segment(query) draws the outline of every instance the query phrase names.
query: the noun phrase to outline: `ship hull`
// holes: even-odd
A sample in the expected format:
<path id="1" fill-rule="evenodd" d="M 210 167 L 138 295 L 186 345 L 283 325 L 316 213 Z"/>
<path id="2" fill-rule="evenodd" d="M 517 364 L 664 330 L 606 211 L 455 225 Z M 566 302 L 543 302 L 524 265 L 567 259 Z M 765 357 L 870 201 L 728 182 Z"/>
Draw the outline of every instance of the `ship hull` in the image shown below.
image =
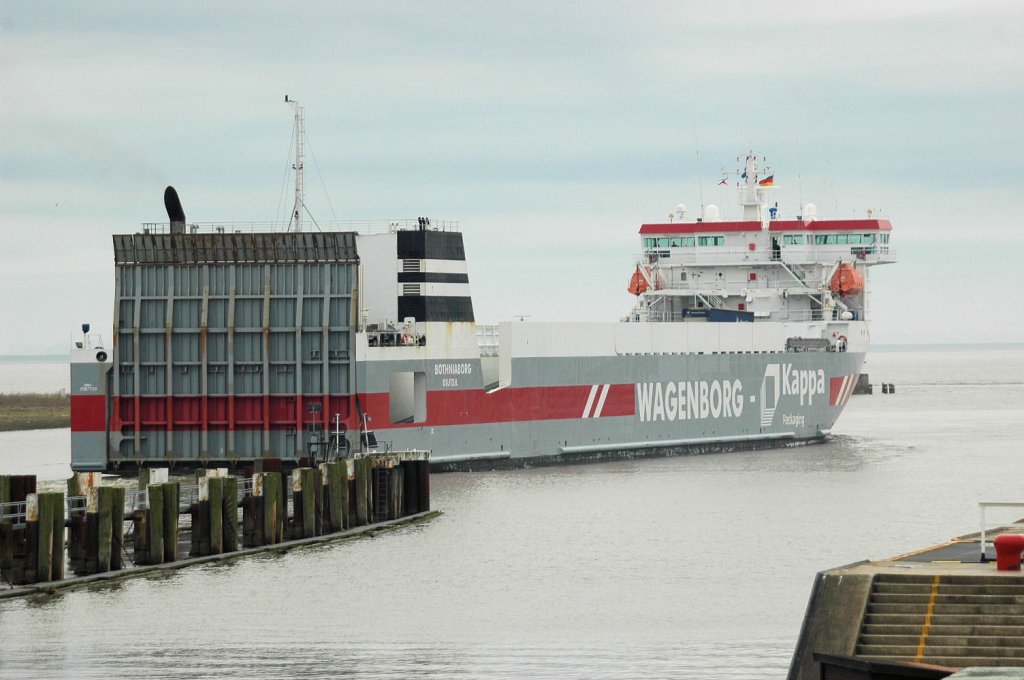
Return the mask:
<path id="1" fill-rule="evenodd" d="M 768 448 L 824 441 L 851 395 L 865 356 L 860 352 L 734 353 L 591 357 L 553 357 L 522 359 L 514 362 L 515 383 L 499 389 L 442 387 L 428 388 L 422 422 L 387 423 L 390 394 L 383 392 L 363 394 L 379 446 L 396 449 L 431 448 L 433 466 L 440 470 L 500 468 Z M 376 384 L 396 372 L 416 369 L 411 363 L 378 362 L 365 365 L 365 380 Z M 428 362 L 422 368 L 427 376 L 438 377 L 450 362 Z M 471 382 L 479 362 L 471 362 L 463 379 Z"/>

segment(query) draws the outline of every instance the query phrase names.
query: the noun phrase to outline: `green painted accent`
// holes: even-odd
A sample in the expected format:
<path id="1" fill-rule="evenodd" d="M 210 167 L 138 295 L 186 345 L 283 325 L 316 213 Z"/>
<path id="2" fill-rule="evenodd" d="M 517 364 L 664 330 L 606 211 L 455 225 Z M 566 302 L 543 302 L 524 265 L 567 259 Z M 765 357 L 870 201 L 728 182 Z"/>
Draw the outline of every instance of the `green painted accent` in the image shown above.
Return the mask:
<path id="1" fill-rule="evenodd" d="M 173 562 L 177 560 L 178 547 L 180 487 L 178 482 L 167 482 L 160 485 L 163 489 L 163 515 L 162 519 L 163 527 L 162 531 L 163 541 L 163 562 Z"/>
<path id="2" fill-rule="evenodd" d="M 224 491 L 223 478 L 212 477 L 207 479 L 209 507 L 209 554 L 219 554 L 223 552 L 223 501 Z"/>
<path id="3" fill-rule="evenodd" d="M 237 502 L 238 482 L 234 476 L 223 478 L 222 518 L 223 524 L 223 552 L 232 552 L 237 550 L 239 545 L 238 532 L 239 527 Z"/>
<path id="4" fill-rule="evenodd" d="M 164 562 L 164 484 L 152 484 L 147 487 L 149 511 L 150 510 L 147 530 L 148 534 L 147 549 L 149 553 L 145 556 L 148 564 L 160 564 Z"/>

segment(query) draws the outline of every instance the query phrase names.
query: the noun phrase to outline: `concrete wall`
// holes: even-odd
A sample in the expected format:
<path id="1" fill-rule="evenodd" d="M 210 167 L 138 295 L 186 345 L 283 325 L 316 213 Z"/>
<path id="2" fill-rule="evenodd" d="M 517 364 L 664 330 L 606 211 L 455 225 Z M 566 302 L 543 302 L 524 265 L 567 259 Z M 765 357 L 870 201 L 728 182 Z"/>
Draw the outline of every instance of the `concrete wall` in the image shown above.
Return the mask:
<path id="1" fill-rule="evenodd" d="M 847 574 L 832 572 L 821 572 L 816 576 L 788 676 L 788 680 L 814 680 L 820 677 L 819 665 L 813 659 L 813 652 L 847 655 L 853 655 L 873 582 L 873 574 Z"/>

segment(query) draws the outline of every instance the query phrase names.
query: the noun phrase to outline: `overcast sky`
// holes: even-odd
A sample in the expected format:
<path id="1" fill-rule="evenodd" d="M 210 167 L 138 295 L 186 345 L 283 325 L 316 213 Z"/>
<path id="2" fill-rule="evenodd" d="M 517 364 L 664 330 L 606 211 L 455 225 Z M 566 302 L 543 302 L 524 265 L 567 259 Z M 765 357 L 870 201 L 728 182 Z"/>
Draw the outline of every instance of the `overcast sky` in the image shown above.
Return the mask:
<path id="1" fill-rule="evenodd" d="M 615 320 L 631 307 L 628 285 L 642 222 L 663 221 L 680 201 L 697 210 L 702 169 L 704 201 L 735 217 L 734 196 L 714 184 L 750 148 L 764 155 L 774 170 L 782 215 L 796 215 L 800 200 L 816 202 L 820 216 L 865 216 L 868 208 L 892 220 L 899 263 L 874 269 L 875 342 L 1024 341 L 1020 294 L 1024 286 L 1024 223 L 1020 209 L 1024 156 L 1024 3 L 963 1 L 811 2 L 303 2 L 0 2 L 0 355 L 64 352 L 71 332 L 87 320 L 109 337 L 113 296 L 112 234 L 136 231 L 142 221 L 166 221 L 161 198 L 165 184 L 176 186 L 189 221 L 274 220 L 288 211 L 287 162 L 293 120 L 285 93 L 306 105 L 308 204 L 318 220 L 420 217 L 458 220 L 464 233 L 477 319 L 488 323 L 528 314 L 532 320 Z"/>

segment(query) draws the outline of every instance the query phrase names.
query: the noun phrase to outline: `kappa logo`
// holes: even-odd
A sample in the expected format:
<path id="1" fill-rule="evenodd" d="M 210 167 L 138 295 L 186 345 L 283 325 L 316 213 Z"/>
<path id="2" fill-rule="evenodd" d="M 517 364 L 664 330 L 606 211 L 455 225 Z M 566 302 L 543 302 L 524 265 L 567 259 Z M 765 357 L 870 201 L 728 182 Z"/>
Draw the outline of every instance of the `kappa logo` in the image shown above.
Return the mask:
<path id="1" fill-rule="evenodd" d="M 799 369 L 788 363 L 772 363 L 767 365 L 760 389 L 761 405 L 761 427 L 769 427 L 773 423 L 780 396 L 794 396 L 799 398 L 800 405 L 813 405 L 815 395 L 824 395 L 825 378 L 823 369 Z"/>

